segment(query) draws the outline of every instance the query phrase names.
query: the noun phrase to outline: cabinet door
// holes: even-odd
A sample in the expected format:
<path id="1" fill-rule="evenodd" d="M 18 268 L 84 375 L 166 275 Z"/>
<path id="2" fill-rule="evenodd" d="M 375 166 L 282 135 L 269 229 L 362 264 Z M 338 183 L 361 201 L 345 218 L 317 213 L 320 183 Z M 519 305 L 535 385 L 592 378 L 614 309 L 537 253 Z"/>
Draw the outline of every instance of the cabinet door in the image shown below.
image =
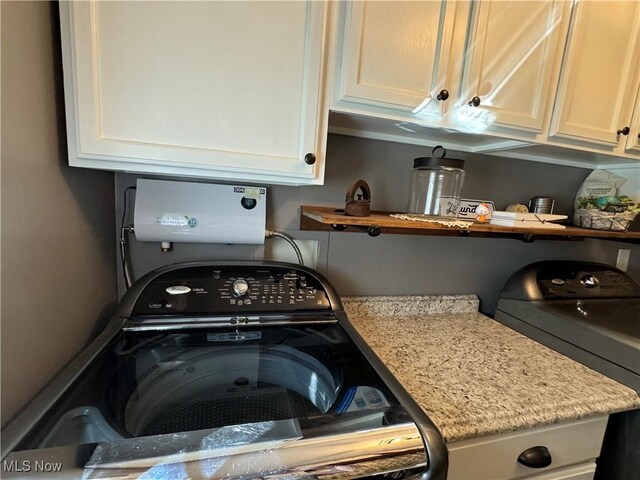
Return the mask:
<path id="1" fill-rule="evenodd" d="M 630 132 L 628 135 L 626 142 L 626 149 L 631 150 L 640 151 L 640 86 L 639 88 L 636 97 L 635 107 L 632 119 L 630 125 Z"/>
<path id="2" fill-rule="evenodd" d="M 409 111 L 436 98 L 441 89 L 446 89 L 445 81 L 455 2 L 437 1 L 418 2 L 406 1 L 389 2 L 364 1 L 348 3 L 346 9 L 339 99 L 359 103 L 383 106 L 389 108 Z"/>
<path id="3" fill-rule="evenodd" d="M 551 135 L 605 145 L 617 146 L 621 136 L 615 133 L 629 123 L 640 76 L 638 57 L 640 50 L 640 1 L 588 1 L 576 3 L 569 42 L 564 61 L 551 131 Z"/>
<path id="4" fill-rule="evenodd" d="M 474 3 L 475 8 L 472 31 L 467 48 L 467 60 L 460 103 L 465 106 L 474 96 L 480 99 L 480 108 L 493 113 L 497 124 L 541 133 L 546 111 L 550 104 L 557 80 L 552 78 L 555 60 L 562 52 L 566 35 L 566 19 L 570 13 L 570 3 L 561 1 L 483 1 Z"/>
<path id="5" fill-rule="evenodd" d="M 115 2 L 61 2 L 61 14 L 70 164 L 74 166 L 291 184 L 322 183 L 327 114 L 321 107 L 323 42 L 327 19 L 327 4 L 323 2 Z M 304 161 L 308 153 L 315 154 L 316 162 L 310 165 Z"/>

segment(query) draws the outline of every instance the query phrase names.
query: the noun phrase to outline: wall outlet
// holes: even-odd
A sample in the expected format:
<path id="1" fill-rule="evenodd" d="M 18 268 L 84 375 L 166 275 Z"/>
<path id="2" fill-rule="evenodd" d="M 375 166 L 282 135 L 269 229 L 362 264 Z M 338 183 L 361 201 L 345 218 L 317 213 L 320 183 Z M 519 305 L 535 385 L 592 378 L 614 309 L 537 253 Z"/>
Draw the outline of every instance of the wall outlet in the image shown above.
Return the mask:
<path id="1" fill-rule="evenodd" d="M 630 249 L 619 249 L 616 263 L 616 267 L 621 270 L 625 272 L 627 272 L 630 255 Z"/>

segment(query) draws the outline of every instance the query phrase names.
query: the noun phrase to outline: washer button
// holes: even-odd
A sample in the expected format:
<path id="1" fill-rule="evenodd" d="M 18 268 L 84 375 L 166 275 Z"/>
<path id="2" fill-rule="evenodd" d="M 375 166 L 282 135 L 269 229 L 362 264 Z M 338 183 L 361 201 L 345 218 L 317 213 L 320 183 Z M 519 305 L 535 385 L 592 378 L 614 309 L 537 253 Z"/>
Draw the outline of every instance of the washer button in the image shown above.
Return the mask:
<path id="1" fill-rule="evenodd" d="M 581 278 L 580 283 L 586 288 L 592 288 L 596 287 L 600 284 L 599 283 L 596 277 L 592 274 L 589 274 L 585 275 Z"/>
<path id="2" fill-rule="evenodd" d="M 191 288 L 187 286 L 182 285 L 179 285 L 175 286 L 171 286 L 166 288 L 166 292 L 170 294 L 171 295 L 178 295 L 185 294 L 191 292 Z"/>

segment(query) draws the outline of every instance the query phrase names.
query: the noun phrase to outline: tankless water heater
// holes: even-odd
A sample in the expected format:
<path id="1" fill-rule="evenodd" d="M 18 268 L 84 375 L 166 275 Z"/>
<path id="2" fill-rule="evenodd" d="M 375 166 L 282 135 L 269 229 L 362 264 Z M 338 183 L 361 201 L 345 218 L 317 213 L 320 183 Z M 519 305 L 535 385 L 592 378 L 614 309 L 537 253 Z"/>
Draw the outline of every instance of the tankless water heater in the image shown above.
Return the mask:
<path id="1" fill-rule="evenodd" d="M 264 244 L 266 215 L 266 188 L 242 186 L 139 179 L 137 181 L 134 217 L 134 230 L 137 241 L 211 243 L 244 244 Z"/>

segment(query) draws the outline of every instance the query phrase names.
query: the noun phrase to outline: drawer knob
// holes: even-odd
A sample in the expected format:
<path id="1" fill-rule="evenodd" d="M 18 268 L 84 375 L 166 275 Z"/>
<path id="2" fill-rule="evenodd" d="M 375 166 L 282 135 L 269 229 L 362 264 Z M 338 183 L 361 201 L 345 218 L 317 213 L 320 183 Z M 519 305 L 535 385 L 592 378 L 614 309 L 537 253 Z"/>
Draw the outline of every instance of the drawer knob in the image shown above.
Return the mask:
<path id="1" fill-rule="evenodd" d="M 444 89 L 440 91 L 436 98 L 437 98 L 438 101 L 445 101 L 449 98 L 450 94 L 449 94 L 448 90 Z"/>
<path id="2" fill-rule="evenodd" d="M 316 161 L 316 156 L 312 153 L 307 153 L 304 158 L 305 163 L 309 165 L 313 165 Z"/>
<path id="3" fill-rule="evenodd" d="M 543 446 L 534 446 L 521 453 L 517 459 L 518 463 L 530 468 L 544 468 L 549 466 L 552 462 L 551 454 L 547 448 Z"/>
<path id="4" fill-rule="evenodd" d="M 481 104 L 481 100 L 480 97 L 476 96 L 475 96 L 469 101 L 468 105 L 471 106 L 477 107 Z"/>
<path id="5" fill-rule="evenodd" d="M 621 134 L 626 136 L 627 135 L 630 133 L 630 128 L 627 126 L 624 127 L 624 128 L 617 130 L 617 135 L 619 135 Z"/>

